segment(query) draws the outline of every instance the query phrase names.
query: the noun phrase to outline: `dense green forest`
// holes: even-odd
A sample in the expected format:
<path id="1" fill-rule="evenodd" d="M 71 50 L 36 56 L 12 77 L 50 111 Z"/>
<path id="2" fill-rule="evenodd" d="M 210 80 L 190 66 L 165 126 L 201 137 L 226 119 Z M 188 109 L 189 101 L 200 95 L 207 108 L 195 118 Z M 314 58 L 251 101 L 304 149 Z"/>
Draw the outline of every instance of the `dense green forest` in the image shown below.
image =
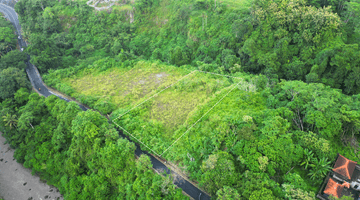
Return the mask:
<path id="1" fill-rule="evenodd" d="M 360 101 L 360 0 L 335 0 L 329 1 L 305 0 L 222 0 L 198 0 L 192 1 L 152 0 L 122 1 L 109 10 L 97 12 L 82 1 L 21 0 L 16 5 L 25 38 L 30 46 L 24 51 L 31 55 L 31 62 L 38 67 L 44 78 L 45 83 L 73 97 L 104 114 L 109 114 L 110 118 L 160 152 L 164 150 L 193 124 L 191 131 L 162 156 L 174 164 L 216 199 L 313 199 L 338 152 L 353 161 L 359 161 Z M 66 199 L 122 199 L 125 195 L 130 199 L 172 199 L 185 198 L 179 189 L 175 189 L 168 177 L 162 177 L 153 173 L 148 157 L 134 158 L 134 144 L 118 137 L 114 128 L 116 124 L 108 123 L 107 119 L 95 111 L 81 112 L 75 103 L 67 103 L 54 97 L 44 98 L 29 92 L 29 84 L 25 77 L 22 52 L 2 50 L 0 62 L 1 126 L 10 144 L 16 148 L 15 157 L 60 189 Z M 145 89 L 132 90 L 128 99 L 117 97 L 116 90 L 131 90 L 124 86 L 118 87 L 101 81 L 110 79 L 114 74 L 121 76 L 141 69 L 154 74 L 156 70 L 165 71 L 169 74 L 167 81 L 184 75 L 186 71 L 198 70 L 241 78 L 241 82 L 235 78 L 218 78 L 214 75 L 204 75 L 182 82 L 163 96 L 148 102 L 119 119 L 120 115 L 153 93 L 144 93 Z M 197 104 L 168 127 L 152 110 L 158 102 L 173 102 L 177 93 L 192 96 Z M 2 27 L 9 27 L 0 41 L 11 46 L 11 28 L 7 22 L 1 22 Z M 229 94 L 197 124 L 198 119 L 216 104 L 221 95 Z M 83 84 L 92 81 L 100 85 L 95 84 L 87 91 Z M 154 93 L 163 89 L 164 85 L 153 88 Z M 136 81 L 140 77 L 128 76 Z M 178 112 L 172 107 L 169 112 Z M 173 135 L 166 134 L 171 130 Z"/>
<path id="2" fill-rule="evenodd" d="M 175 189 L 170 177 L 163 177 L 153 172 L 152 165 L 148 156 L 141 156 L 137 161 L 134 156 L 135 145 L 124 138 L 120 140 L 117 132 L 105 117 L 94 111 L 82 112 L 75 102 L 68 103 L 53 95 L 47 98 L 41 97 L 36 93 L 31 93 L 22 88 L 15 93 L 13 98 L 9 98 L 2 102 L 0 106 L 2 116 L 1 127 L 3 133 L 11 147 L 16 148 L 14 156 L 18 162 L 23 163 L 25 167 L 31 168 L 33 173 L 37 173 L 51 185 L 57 186 L 66 199 L 122 199 L 126 198 L 131 199 L 188 199 L 182 194 L 181 189 Z"/>

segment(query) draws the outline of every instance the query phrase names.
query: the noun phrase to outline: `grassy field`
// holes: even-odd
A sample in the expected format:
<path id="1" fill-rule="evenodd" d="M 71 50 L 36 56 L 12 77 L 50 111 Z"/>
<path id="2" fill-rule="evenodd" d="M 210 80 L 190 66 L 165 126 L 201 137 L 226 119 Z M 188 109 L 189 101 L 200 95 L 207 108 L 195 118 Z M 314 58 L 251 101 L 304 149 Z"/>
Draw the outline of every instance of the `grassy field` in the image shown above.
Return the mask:
<path id="1" fill-rule="evenodd" d="M 146 62 L 138 62 L 135 67 L 131 69 L 121 68 L 112 68 L 104 72 L 96 73 L 89 73 L 85 70 L 70 78 L 63 79 L 62 82 L 70 86 L 79 94 L 110 99 L 111 103 L 115 104 L 117 108 L 128 110 L 150 98 L 141 108 L 147 109 L 141 115 L 143 119 L 159 121 L 164 127 L 166 133 L 173 132 L 177 127 L 185 122 L 189 116 L 189 113 L 193 112 L 198 107 L 217 94 L 221 90 L 233 84 L 231 79 L 220 76 L 168 66 Z M 152 96 L 158 93 L 154 98 Z"/>
<path id="2" fill-rule="evenodd" d="M 133 104 L 145 97 L 153 95 L 157 90 L 165 88 L 175 82 L 182 77 L 190 73 L 190 71 L 184 70 L 180 70 L 174 67 L 172 68 L 159 65 L 152 65 L 149 63 L 140 62 L 133 69 L 119 68 L 113 68 L 104 72 L 94 74 L 90 74 L 85 71 L 81 72 L 75 77 L 64 79 L 61 81 L 73 87 L 77 93 L 100 97 L 106 97 L 110 98 L 112 102 L 120 108 Z"/>

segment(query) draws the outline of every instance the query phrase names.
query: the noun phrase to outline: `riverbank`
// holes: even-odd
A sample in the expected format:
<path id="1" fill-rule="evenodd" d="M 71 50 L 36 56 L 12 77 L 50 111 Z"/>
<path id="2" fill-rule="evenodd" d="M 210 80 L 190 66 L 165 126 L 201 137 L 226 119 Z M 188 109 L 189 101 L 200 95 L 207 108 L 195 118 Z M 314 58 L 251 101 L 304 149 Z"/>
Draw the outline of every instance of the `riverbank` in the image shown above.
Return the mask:
<path id="1" fill-rule="evenodd" d="M 35 175 L 31 175 L 31 170 L 26 168 L 21 164 L 16 162 L 14 155 L 14 149 L 10 148 L 10 144 L 4 144 L 6 140 L 2 135 L 1 131 L 0 134 L 0 196 L 5 200 L 42 200 L 46 199 L 57 200 L 61 200 L 63 199 L 62 195 L 58 192 L 57 188 L 48 185 L 42 181 L 41 181 L 39 176 Z"/>

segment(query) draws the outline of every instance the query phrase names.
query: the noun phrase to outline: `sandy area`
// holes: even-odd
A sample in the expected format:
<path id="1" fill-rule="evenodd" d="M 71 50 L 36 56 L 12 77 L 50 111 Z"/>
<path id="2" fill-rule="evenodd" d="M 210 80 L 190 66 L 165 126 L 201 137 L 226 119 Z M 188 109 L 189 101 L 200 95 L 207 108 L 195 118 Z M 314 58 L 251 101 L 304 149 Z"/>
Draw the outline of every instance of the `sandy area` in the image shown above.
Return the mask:
<path id="1" fill-rule="evenodd" d="M 6 141 L 1 132 L 0 133 L 0 196 L 5 200 L 52 200 L 63 199 L 62 195 L 58 192 L 57 188 L 48 185 L 42 182 L 39 177 L 35 175 L 33 177 L 31 174 L 31 170 L 26 168 L 21 164 L 16 162 L 16 161 L 13 157 L 15 150 L 10 148 L 9 144 L 4 145 L 5 141 Z"/>

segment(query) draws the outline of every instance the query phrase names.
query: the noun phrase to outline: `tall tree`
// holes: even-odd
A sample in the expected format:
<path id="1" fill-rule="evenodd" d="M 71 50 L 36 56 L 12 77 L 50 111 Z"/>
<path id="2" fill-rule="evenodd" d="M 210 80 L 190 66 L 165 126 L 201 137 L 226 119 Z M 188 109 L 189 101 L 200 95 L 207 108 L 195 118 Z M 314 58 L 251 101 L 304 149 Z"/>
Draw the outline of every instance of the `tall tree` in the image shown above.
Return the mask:
<path id="1" fill-rule="evenodd" d="M 0 99 L 4 99 L 13 97 L 16 91 L 21 88 L 30 88 L 30 83 L 27 79 L 25 72 L 17 68 L 11 67 L 8 68 L 0 71 Z"/>
<path id="2" fill-rule="evenodd" d="M 216 191 L 225 186 L 231 186 L 236 183 L 237 175 L 235 172 L 235 167 L 233 162 L 233 158 L 226 152 L 220 151 L 215 154 L 209 156 L 207 160 L 203 162 L 202 167 L 203 174 L 201 178 L 201 183 L 207 190 L 213 194 L 216 194 Z"/>
<path id="3" fill-rule="evenodd" d="M 0 70 L 5 69 L 10 67 L 14 67 L 20 69 L 20 70 L 24 70 L 26 68 L 25 61 L 27 61 L 27 57 L 25 53 L 18 50 L 14 50 L 12 51 L 11 51 L 2 57 L 0 61 Z"/>

